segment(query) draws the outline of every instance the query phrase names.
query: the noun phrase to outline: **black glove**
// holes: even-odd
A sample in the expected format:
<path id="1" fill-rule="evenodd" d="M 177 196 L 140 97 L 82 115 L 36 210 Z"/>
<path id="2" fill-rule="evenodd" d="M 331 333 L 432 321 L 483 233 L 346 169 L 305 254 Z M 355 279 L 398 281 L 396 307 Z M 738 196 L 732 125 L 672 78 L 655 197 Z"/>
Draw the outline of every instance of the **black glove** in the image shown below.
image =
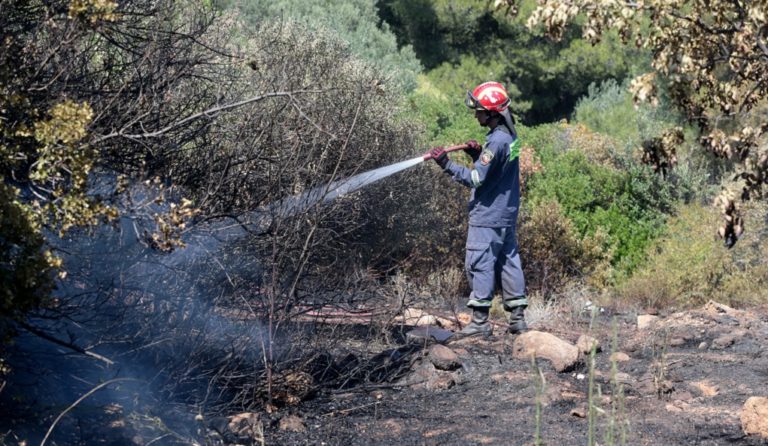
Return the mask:
<path id="1" fill-rule="evenodd" d="M 436 147 L 429 150 L 430 157 L 443 169 L 445 169 L 449 160 L 446 152 L 443 147 Z"/>
<path id="2" fill-rule="evenodd" d="M 465 143 L 468 147 L 463 151 L 472 158 L 473 162 L 476 162 L 479 158 L 481 154 L 482 150 L 482 146 L 478 142 L 474 140 L 470 140 Z"/>

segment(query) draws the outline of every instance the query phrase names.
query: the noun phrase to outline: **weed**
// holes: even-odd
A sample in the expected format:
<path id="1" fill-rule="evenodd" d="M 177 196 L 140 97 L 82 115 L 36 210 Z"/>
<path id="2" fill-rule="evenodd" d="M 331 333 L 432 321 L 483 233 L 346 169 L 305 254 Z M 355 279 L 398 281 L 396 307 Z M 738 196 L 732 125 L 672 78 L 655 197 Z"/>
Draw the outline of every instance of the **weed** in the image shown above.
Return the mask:
<path id="1" fill-rule="evenodd" d="M 535 392 L 535 421 L 534 444 L 536 446 L 542 446 L 543 444 L 541 436 L 542 410 L 544 395 L 546 388 L 546 379 L 543 372 L 537 363 L 535 355 L 531 355 L 531 362 Z"/>

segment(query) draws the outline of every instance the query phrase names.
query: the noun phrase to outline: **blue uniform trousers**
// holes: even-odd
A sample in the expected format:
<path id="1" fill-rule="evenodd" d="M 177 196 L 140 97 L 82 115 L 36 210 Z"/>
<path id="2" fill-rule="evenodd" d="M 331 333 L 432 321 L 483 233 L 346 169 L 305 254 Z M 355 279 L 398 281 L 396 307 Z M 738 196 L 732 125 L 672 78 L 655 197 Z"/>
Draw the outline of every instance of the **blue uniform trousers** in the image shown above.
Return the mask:
<path id="1" fill-rule="evenodd" d="M 467 306 L 473 308 L 490 307 L 497 282 L 501 284 L 504 308 L 509 311 L 515 307 L 528 305 L 525 295 L 525 283 L 519 254 L 517 249 L 515 227 L 496 228 L 475 226 L 470 225 L 467 238 L 465 267 L 472 292 Z"/>

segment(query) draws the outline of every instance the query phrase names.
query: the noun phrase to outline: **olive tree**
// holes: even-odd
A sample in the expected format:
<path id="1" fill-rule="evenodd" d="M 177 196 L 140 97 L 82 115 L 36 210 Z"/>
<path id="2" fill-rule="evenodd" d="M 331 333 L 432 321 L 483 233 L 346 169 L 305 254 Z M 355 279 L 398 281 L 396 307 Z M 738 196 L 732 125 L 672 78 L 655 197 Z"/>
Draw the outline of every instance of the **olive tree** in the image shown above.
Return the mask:
<path id="1" fill-rule="evenodd" d="M 737 165 L 733 184 L 717 199 L 722 209 L 724 222 L 717 232 L 729 247 L 734 245 L 743 231 L 744 225 L 739 209 L 738 200 L 763 199 L 763 187 L 768 181 L 768 149 L 766 145 L 768 81 L 768 3 L 763 0 L 745 2 L 718 0 L 714 1 L 684 0 L 664 1 L 540 0 L 527 21 L 528 27 L 542 27 L 549 36 L 558 40 L 570 26 L 581 26 L 584 37 L 594 44 L 604 38 L 608 32 L 617 31 L 625 44 L 648 50 L 652 55 L 652 72 L 636 77 L 630 88 L 636 101 L 656 103 L 661 84 L 665 83 L 672 101 L 700 131 L 700 144 L 706 150 Z M 675 165 L 675 145 L 680 143 L 681 131 L 671 129 L 658 138 L 644 145 L 649 154 L 644 157 L 660 166 Z M 495 0 L 494 5 L 516 15 L 519 5 L 518 0 Z"/>

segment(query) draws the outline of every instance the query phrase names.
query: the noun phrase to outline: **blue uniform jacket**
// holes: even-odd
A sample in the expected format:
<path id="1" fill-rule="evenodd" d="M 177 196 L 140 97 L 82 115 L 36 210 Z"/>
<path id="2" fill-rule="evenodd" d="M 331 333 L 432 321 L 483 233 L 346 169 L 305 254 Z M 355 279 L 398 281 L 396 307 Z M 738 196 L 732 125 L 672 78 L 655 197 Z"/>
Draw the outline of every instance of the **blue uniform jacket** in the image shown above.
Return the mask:
<path id="1" fill-rule="evenodd" d="M 503 227 L 515 227 L 520 202 L 519 169 L 520 142 L 516 134 L 501 124 L 486 134 L 486 143 L 479 158 L 470 169 L 449 160 L 444 171 L 451 175 L 455 181 L 472 188 L 469 204 L 469 225 L 496 228 Z"/>

